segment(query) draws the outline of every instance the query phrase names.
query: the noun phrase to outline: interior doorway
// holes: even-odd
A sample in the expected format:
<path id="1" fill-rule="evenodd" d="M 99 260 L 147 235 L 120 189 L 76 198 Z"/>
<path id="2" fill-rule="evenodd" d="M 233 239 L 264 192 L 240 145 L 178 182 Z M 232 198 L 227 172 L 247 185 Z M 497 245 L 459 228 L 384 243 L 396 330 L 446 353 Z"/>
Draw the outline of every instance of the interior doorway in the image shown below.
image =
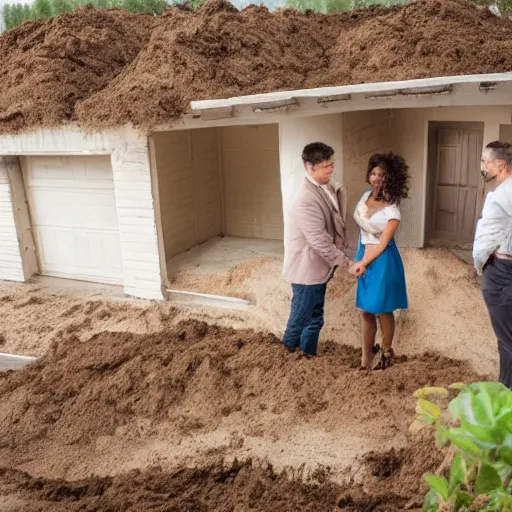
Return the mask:
<path id="1" fill-rule="evenodd" d="M 483 141 L 483 123 L 441 122 L 430 122 L 428 138 L 428 185 L 426 235 L 427 245 L 465 249 L 471 249 L 477 220 L 481 209 L 484 189 L 480 171 L 480 163 Z"/>

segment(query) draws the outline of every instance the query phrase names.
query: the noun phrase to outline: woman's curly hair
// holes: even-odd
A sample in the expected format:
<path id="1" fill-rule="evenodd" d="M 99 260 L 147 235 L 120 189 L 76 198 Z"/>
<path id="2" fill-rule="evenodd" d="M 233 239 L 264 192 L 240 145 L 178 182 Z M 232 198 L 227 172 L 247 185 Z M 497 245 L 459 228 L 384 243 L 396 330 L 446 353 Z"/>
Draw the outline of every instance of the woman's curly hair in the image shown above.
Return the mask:
<path id="1" fill-rule="evenodd" d="M 385 201 L 394 204 L 399 204 L 401 199 L 408 197 L 409 168 L 402 156 L 390 152 L 388 153 L 380 153 L 372 155 L 369 160 L 366 175 L 366 182 L 370 184 L 369 178 L 372 170 L 377 167 L 383 170 L 385 175 L 383 185 L 376 199 Z"/>

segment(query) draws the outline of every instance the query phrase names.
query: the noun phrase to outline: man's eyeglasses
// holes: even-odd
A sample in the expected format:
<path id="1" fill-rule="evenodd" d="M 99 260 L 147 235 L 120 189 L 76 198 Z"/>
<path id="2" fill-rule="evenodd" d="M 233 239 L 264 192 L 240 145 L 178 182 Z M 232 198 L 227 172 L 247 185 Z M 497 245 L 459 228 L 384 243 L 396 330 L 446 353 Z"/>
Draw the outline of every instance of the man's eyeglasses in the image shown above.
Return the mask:
<path id="1" fill-rule="evenodd" d="M 330 162 L 328 163 L 318 164 L 317 167 L 317 169 L 327 169 L 336 167 L 334 162 Z"/>

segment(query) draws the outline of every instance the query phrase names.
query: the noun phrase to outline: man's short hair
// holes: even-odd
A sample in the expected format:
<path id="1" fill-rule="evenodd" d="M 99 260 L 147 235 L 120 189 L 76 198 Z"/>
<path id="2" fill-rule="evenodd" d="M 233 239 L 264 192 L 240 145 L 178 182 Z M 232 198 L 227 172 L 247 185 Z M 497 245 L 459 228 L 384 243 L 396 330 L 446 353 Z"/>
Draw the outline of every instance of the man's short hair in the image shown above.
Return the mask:
<path id="1" fill-rule="evenodd" d="M 512 145 L 507 142 L 497 140 L 489 143 L 486 145 L 486 149 L 491 150 L 492 154 L 495 159 L 504 160 L 508 166 L 512 166 Z"/>
<path id="2" fill-rule="evenodd" d="M 302 154 L 302 159 L 304 164 L 307 163 L 314 165 L 331 159 L 334 154 L 334 149 L 331 147 L 321 142 L 316 142 L 308 144 L 304 148 Z"/>

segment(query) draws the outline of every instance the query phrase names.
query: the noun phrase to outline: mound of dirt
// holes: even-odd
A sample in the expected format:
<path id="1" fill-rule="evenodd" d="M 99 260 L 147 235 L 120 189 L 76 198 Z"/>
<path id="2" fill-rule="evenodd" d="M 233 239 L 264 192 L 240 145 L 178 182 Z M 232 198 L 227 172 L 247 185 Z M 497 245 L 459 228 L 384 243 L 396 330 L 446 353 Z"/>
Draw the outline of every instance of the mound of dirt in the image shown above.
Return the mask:
<path id="1" fill-rule="evenodd" d="M 113 477 L 93 477 L 77 481 L 55 480 L 33 477 L 28 474 L 14 470 L 0 469 L 0 500 L 3 512 L 15 512 L 22 508 L 24 512 L 74 512 L 90 510 L 134 512 L 139 511 L 192 511 L 224 512 L 228 511 L 281 512 L 328 512 L 333 511 L 356 512 L 369 511 L 378 512 L 397 511 L 416 503 L 399 494 L 383 490 L 370 494 L 358 486 L 346 488 L 325 480 L 321 471 L 317 476 L 319 481 L 308 481 L 295 477 L 289 477 L 286 472 L 276 473 L 271 465 L 263 466 L 254 464 L 251 460 L 240 463 L 236 461 L 230 466 L 215 465 L 198 468 L 187 468 L 174 472 L 166 472 L 157 466 L 141 472 L 137 470 Z"/>
<path id="2" fill-rule="evenodd" d="M 222 459 L 254 458 L 272 463 L 279 471 L 291 467 L 313 475 L 319 465 L 327 468 L 328 477 L 340 483 L 350 481 L 371 490 L 372 496 L 382 492 L 384 479 L 386 496 L 400 497 L 400 503 L 419 499 L 421 474 L 436 468 L 442 457 L 429 441 L 411 440 L 408 429 L 414 415 L 413 391 L 425 385 L 447 385 L 454 380 L 470 382 L 481 379 L 467 365 L 431 354 L 410 358 L 402 357 L 386 372 L 359 372 L 359 350 L 328 342 L 322 357 L 312 359 L 288 353 L 274 336 L 217 327 L 190 320 L 159 334 L 103 333 L 84 343 L 72 338 L 54 345 L 48 354 L 28 368 L 0 376 L 0 465 L 51 478 L 82 479 L 92 474 L 112 476 L 134 468 L 143 469 L 158 463 L 168 471 L 184 466 L 203 466 Z M 400 463 L 386 463 L 384 471 L 376 471 L 365 455 L 372 450 L 380 457 L 395 457 Z M 382 447 L 398 450 L 396 455 L 382 455 Z"/>
<path id="3" fill-rule="evenodd" d="M 18 131 L 34 126 L 52 126 L 75 120 L 75 103 L 102 89 L 128 64 L 134 59 L 148 40 L 156 19 L 152 15 L 134 14 L 121 10 L 98 10 L 89 6 L 46 20 L 27 23 L 5 33 L 0 38 L 0 134 Z"/>
<path id="4" fill-rule="evenodd" d="M 231 467 L 225 468 L 217 466 L 182 470 L 169 474 L 157 468 L 141 472 L 137 471 L 111 478 L 90 478 L 86 480 L 72 482 L 34 478 L 27 474 L 9 470 L 0 470 L 1 494 L 7 494 L 13 502 L 23 506 L 24 512 L 35 512 L 43 509 L 47 512 L 76 512 L 86 510 L 135 512 L 140 511 L 171 511 L 224 512 L 228 511 L 281 512 L 325 512 L 337 509 L 337 499 L 341 489 L 333 483 L 306 483 L 298 479 L 290 479 L 284 474 L 276 474 L 271 466 L 264 468 L 255 466 L 249 461 L 244 463 L 235 462 Z M 13 512 L 17 508 L 1 507 L 6 512 Z"/>
<path id="5" fill-rule="evenodd" d="M 190 13 L 178 24 L 174 19 L 175 11 L 171 10 L 152 34 L 151 41 L 125 73 L 105 89 L 81 104 L 78 109 L 79 122 L 93 126 L 121 125 L 130 121 L 142 127 L 151 126 L 178 118 L 186 111 L 191 100 L 222 98 L 273 91 L 462 74 L 508 71 L 512 70 L 512 25 L 465 0 L 421 0 L 402 7 L 365 9 L 350 13 L 325 15 L 309 12 L 305 14 L 287 9 L 270 14 L 266 8 L 253 6 L 239 12 L 223 0 L 208 0 L 197 13 Z"/>
<path id="6" fill-rule="evenodd" d="M 480 9 L 472 2 L 464 0 L 423 0 L 408 4 L 399 9 L 380 13 L 359 23 L 348 26 L 340 32 L 335 44 L 330 50 L 330 67 L 327 80 L 331 84 L 382 82 L 418 78 L 512 71 L 512 26 L 509 21 L 500 20 L 487 9 Z"/>
<path id="7" fill-rule="evenodd" d="M 207 0 L 198 12 L 175 6 L 159 17 L 115 11 L 99 11 L 89 8 L 61 15 L 48 21 L 24 24 L 0 37 L 0 134 L 35 126 L 50 126 L 76 120 L 91 129 L 132 123 L 143 128 L 177 120 L 187 110 L 191 100 L 219 98 L 283 90 L 463 74 L 512 71 L 512 25 L 467 0 L 419 0 L 408 5 L 389 8 L 376 7 L 328 15 L 284 9 L 271 13 L 264 7 L 252 6 L 240 11 L 224 0 Z"/>

